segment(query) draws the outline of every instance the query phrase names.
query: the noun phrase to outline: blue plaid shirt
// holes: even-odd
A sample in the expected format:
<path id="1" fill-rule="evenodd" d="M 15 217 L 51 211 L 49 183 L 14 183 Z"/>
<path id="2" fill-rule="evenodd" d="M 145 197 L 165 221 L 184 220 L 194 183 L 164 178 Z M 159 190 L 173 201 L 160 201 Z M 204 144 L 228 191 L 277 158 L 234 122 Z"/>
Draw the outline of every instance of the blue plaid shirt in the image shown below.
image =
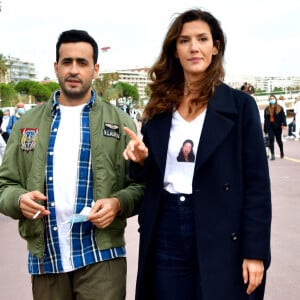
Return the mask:
<path id="1" fill-rule="evenodd" d="M 53 95 L 52 118 L 52 124 L 48 148 L 47 159 L 46 176 L 47 206 L 51 213 L 48 217 L 44 217 L 45 227 L 45 251 L 44 256 L 41 260 L 29 253 L 28 260 L 28 269 L 30 274 L 34 275 L 48 273 L 57 273 L 64 272 L 61 260 L 61 256 L 59 244 L 59 232 L 56 219 L 54 192 L 53 183 L 53 154 L 55 141 L 58 127 L 59 127 L 61 115 L 58 101 L 59 91 Z M 113 259 L 119 257 L 125 257 L 125 247 L 120 247 L 103 250 L 98 249 L 95 238 L 94 225 L 90 222 L 84 222 L 82 223 L 74 223 L 70 229 L 71 241 L 71 258 L 74 269 L 77 269 L 87 265 L 102 261 Z M 89 113 L 95 99 L 95 92 L 92 90 L 92 96 L 90 100 L 83 108 L 81 120 L 81 131 L 80 160 L 78 165 L 77 186 L 77 194 L 74 213 L 80 213 L 85 206 L 91 207 L 93 199 L 93 191 L 92 187 L 93 183 L 90 148 Z"/>

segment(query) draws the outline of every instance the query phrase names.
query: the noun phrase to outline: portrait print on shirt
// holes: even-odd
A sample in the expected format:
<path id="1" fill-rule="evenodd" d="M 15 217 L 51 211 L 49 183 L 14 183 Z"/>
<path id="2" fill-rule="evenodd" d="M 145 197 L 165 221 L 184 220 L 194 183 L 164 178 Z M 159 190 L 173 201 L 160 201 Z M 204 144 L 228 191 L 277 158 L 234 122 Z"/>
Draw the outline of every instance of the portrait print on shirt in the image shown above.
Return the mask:
<path id="1" fill-rule="evenodd" d="M 193 141 L 189 139 L 186 139 L 183 143 L 181 148 L 177 157 L 177 161 L 180 162 L 195 162 L 195 158 L 194 149 L 193 150 L 194 145 Z"/>

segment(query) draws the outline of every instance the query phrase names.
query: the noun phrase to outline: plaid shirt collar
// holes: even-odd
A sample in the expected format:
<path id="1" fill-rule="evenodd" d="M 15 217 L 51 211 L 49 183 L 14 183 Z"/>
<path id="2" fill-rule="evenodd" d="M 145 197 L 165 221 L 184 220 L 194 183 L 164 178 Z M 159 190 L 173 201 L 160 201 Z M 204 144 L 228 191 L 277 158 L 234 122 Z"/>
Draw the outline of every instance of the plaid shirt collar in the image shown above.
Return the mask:
<path id="1" fill-rule="evenodd" d="M 57 90 L 53 95 L 52 101 L 52 105 L 51 114 L 53 120 L 56 114 L 59 107 L 59 99 L 58 101 L 61 92 L 59 91 L 61 90 Z M 91 90 L 91 97 L 89 101 L 87 102 L 86 106 L 89 106 L 89 108 L 93 108 L 92 107 L 95 101 L 96 97 L 96 92 L 93 90 Z"/>

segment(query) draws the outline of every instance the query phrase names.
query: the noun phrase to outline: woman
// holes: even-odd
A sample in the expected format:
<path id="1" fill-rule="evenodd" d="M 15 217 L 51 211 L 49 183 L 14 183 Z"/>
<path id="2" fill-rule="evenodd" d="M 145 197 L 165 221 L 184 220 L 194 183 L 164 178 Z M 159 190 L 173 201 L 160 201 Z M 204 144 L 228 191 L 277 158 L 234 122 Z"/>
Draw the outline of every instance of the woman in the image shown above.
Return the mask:
<path id="1" fill-rule="evenodd" d="M 194 147 L 193 141 L 188 139 L 184 141 L 179 153 L 177 157 L 177 161 L 180 162 L 194 162 L 195 160 L 195 155 L 193 149 L 193 145 Z"/>
<path id="2" fill-rule="evenodd" d="M 184 12 L 176 17 L 170 27 L 164 40 L 160 56 L 149 72 L 153 81 L 150 86 L 152 93 L 150 101 L 144 111 L 143 142 L 128 128 L 124 129 L 131 139 L 124 152 L 124 158 L 131 160 L 130 176 L 147 184 L 139 215 L 140 237 L 139 259 L 136 292 L 136 300 L 179 299 L 200 300 L 230 300 L 263 299 L 265 272 L 270 262 L 270 239 L 271 205 L 270 187 L 268 166 L 257 105 L 252 97 L 241 91 L 235 90 L 221 83 L 224 76 L 223 61 L 225 46 L 225 38 L 219 23 L 210 13 L 197 9 Z M 182 164 L 176 160 L 181 141 L 187 137 L 194 142 L 195 162 Z"/>
<path id="3" fill-rule="evenodd" d="M 265 108 L 264 113 L 264 133 L 268 134 L 269 140 L 269 146 L 271 154 L 270 160 L 275 160 L 274 147 L 274 142 L 275 138 L 280 150 L 280 158 L 284 158 L 283 144 L 282 139 L 282 129 L 287 126 L 285 113 L 283 108 L 277 103 L 277 99 L 275 95 L 270 95 L 269 100 L 269 105 Z"/>

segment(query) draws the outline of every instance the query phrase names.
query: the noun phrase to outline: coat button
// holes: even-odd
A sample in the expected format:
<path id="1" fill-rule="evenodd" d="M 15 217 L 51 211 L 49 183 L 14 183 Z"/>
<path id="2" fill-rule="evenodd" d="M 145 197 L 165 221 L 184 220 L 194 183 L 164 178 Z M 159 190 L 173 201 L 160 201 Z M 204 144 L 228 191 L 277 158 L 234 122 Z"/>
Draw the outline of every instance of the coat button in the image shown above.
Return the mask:
<path id="1" fill-rule="evenodd" d="M 179 200 L 182 202 L 185 201 L 185 196 L 181 195 L 183 196 L 180 196 Z"/>
<path id="2" fill-rule="evenodd" d="M 227 191 L 229 191 L 230 187 L 230 184 L 228 183 L 227 182 L 224 186 L 224 190 Z"/>
<path id="3" fill-rule="evenodd" d="M 234 241 L 238 240 L 238 237 L 236 233 L 232 233 L 231 235 L 231 239 Z"/>

